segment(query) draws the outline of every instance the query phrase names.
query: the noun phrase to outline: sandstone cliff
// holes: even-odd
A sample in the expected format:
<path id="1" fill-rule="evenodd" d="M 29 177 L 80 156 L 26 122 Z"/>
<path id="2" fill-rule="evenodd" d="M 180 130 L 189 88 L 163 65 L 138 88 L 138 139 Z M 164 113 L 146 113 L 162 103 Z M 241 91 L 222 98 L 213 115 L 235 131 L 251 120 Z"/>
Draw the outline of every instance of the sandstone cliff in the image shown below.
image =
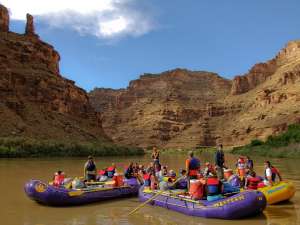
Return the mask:
<path id="1" fill-rule="evenodd" d="M 155 145 L 166 148 L 187 148 L 199 146 L 209 146 L 214 145 L 218 142 L 232 146 L 244 144 L 255 138 L 264 139 L 270 135 L 286 130 L 288 124 L 300 121 L 300 41 L 292 41 L 274 58 L 264 63 L 258 63 L 245 75 L 235 77 L 232 81 L 224 79 L 216 74 L 205 72 L 196 72 L 180 69 L 165 72 L 161 74 L 145 74 L 138 79 L 130 82 L 129 87 L 125 89 L 117 90 L 97 88 L 89 93 L 92 104 L 99 111 L 103 113 L 103 126 L 108 135 L 117 143 L 137 145 L 144 147 Z"/>
<path id="2" fill-rule="evenodd" d="M 25 34 L 18 34 L 9 31 L 9 17 L 7 9 L 0 4 L 0 115 L 0 137 L 28 137 L 40 139 L 50 139 L 75 141 L 108 140 L 102 128 L 102 124 L 100 114 L 96 112 L 91 106 L 87 93 L 82 89 L 76 86 L 73 81 L 63 78 L 59 72 L 59 64 L 60 56 L 52 46 L 40 40 L 34 29 L 33 17 L 28 13 Z"/>

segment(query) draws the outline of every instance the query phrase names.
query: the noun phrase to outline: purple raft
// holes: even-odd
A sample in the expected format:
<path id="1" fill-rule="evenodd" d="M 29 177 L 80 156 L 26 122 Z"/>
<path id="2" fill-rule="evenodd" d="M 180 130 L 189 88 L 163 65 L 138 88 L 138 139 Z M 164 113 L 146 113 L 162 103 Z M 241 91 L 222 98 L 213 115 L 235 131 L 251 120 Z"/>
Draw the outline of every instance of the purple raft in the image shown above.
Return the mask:
<path id="1" fill-rule="evenodd" d="M 262 213 L 266 206 L 266 199 L 262 193 L 258 191 L 246 191 L 223 199 L 211 202 L 202 200 L 200 201 L 195 201 L 183 198 L 176 196 L 172 196 L 165 194 L 159 195 L 149 202 L 149 204 L 159 206 L 191 216 L 204 217 L 208 218 L 229 219 L 238 219 L 253 216 Z M 143 187 L 141 187 L 139 191 L 139 197 L 140 201 L 145 202 L 156 194 L 154 193 L 143 192 Z"/>
<path id="2" fill-rule="evenodd" d="M 85 204 L 107 200 L 117 198 L 136 196 L 140 187 L 140 186 L 135 178 L 133 179 L 125 180 L 126 185 L 122 187 L 109 188 L 105 188 L 83 189 L 79 190 L 60 188 L 47 184 L 38 180 L 31 180 L 25 184 L 24 190 L 28 197 L 37 202 L 42 204 L 54 206 L 63 206 L 80 205 Z"/>

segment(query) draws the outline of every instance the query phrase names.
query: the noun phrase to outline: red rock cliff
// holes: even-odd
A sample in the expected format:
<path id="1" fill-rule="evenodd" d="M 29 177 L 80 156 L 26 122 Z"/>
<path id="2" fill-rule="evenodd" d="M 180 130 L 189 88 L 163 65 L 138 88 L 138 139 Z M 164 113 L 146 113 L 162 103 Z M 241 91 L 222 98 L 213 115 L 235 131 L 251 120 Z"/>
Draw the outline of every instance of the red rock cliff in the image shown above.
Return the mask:
<path id="1" fill-rule="evenodd" d="M 27 22 L 25 34 L 19 34 L 8 31 L 8 15 L 6 7 L 0 6 L 0 115 L 0 136 L 5 137 L 16 136 L 46 139 L 73 140 L 81 141 L 96 140 L 108 140 L 102 128 L 101 116 L 91 107 L 87 93 L 82 89 L 76 86 L 73 81 L 63 78 L 59 72 L 59 63 L 60 57 L 57 51 L 50 45 L 40 40 L 34 30 L 33 17 L 27 14 Z"/>

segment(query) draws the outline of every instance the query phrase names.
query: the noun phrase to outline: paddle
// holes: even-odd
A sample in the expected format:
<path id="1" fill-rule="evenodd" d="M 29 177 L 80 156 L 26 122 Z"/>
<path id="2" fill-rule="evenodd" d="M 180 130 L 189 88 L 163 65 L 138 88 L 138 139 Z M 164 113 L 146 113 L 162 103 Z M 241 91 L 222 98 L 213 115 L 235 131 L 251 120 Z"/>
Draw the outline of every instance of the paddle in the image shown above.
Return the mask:
<path id="1" fill-rule="evenodd" d="M 157 192 L 156 194 L 146 201 L 141 204 L 136 208 L 129 213 L 128 216 L 133 214 L 143 207 L 147 204 L 153 200 L 158 196 L 162 194 L 164 191 L 164 190 Z M 183 178 L 181 177 L 177 179 L 172 185 L 174 185 L 181 179 Z"/>

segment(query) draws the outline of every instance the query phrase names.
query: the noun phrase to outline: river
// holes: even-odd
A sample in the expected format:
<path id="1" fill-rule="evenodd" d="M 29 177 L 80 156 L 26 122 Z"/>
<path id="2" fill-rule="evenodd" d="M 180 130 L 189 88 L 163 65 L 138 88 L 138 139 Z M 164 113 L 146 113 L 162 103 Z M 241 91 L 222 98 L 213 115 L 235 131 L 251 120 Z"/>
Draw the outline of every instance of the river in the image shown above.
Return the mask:
<path id="1" fill-rule="evenodd" d="M 55 171 L 59 169 L 64 171 L 70 176 L 81 175 L 83 170 L 84 158 L 44 158 L 42 159 L 0 159 L 0 175 L 1 180 L 0 184 L 1 202 L 0 216 L 1 224 L 6 225 L 120 225 L 175 225 L 179 224 L 190 225 L 236 225 L 240 224 L 247 225 L 293 225 L 300 224 L 300 161 L 292 159 L 272 159 L 273 164 L 279 168 L 284 179 L 292 180 L 296 184 L 297 192 L 293 199 L 289 202 L 278 205 L 268 206 L 263 215 L 252 218 L 235 221 L 229 221 L 200 218 L 186 216 L 182 214 L 158 207 L 146 206 L 132 216 L 126 216 L 129 212 L 140 204 L 137 198 L 133 198 L 90 204 L 90 205 L 71 207 L 49 207 L 40 205 L 27 198 L 23 190 L 24 183 L 32 178 L 40 179 L 46 181 L 50 179 Z M 135 157 L 108 157 L 95 159 L 98 169 L 110 165 L 111 162 L 117 162 L 117 165 L 122 166 L 131 161 L 145 164 L 149 163 L 149 155 Z M 185 155 L 179 154 L 161 155 L 161 160 L 162 164 L 166 164 L 171 168 L 178 169 L 184 167 Z M 255 159 L 255 169 L 259 174 L 263 174 L 263 166 L 264 158 L 256 157 Z M 232 168 L 237 157 L 236 155 L 226 154 L 226 164 Z M 202 162 L 207 161 L 212 161 L 214 155 L 207 153 L 199 155 Z"/>

